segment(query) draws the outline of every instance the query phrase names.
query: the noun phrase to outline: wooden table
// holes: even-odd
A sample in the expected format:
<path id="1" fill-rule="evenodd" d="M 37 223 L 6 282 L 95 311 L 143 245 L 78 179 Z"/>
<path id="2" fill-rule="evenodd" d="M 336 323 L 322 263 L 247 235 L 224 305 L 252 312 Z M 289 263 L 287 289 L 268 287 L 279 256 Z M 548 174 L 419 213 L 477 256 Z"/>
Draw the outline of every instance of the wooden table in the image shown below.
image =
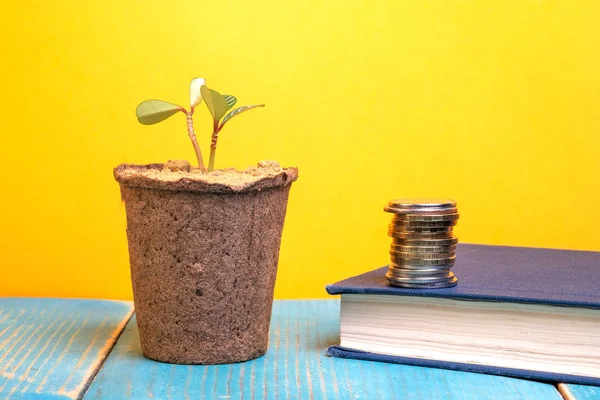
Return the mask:
<path id="1" fill-rule="evenodd" d="M 215 366 L 181 366 L 165 364 L 145 359 L 141 353 L 132 303 L 115 301 L 0 298 L 0 399 L 330 399 L 539 399 L 548 400 L 564 398 L 582 400 L 600 399 L 600 387 L 542 383 L 510 378 L 436 369 L 332 358 L 325 356 L 326 347 L 337 342 L 339 333 L 339 302 L 335 300 L 276 301 L 274 305 L 269 350 L 264 357 L 245 363 Z"/>

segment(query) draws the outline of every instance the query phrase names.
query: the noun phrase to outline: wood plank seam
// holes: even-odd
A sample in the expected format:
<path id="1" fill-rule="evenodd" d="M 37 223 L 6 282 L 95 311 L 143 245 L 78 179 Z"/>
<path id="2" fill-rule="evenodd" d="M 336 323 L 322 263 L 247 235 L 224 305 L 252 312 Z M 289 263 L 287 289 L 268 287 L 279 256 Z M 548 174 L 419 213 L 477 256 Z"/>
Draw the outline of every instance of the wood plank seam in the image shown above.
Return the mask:
<path id="1" fill-rule="evenodd" d="M 117 326 L 112 336 L 108 339 L 103 347 L 106 351 L 103 356 L 98 358 L 89 368 L 90 372 L 87 380 L 83 382 L 73 390 L 65 393 L 61 393 L 75 400 L 81 400 L 87 391 L 106 360 L 114 348 L 134 313 L 133 306 L 128 312 L 128 313 Z M 102 354 L 102 349 L 98 352 Z"/>

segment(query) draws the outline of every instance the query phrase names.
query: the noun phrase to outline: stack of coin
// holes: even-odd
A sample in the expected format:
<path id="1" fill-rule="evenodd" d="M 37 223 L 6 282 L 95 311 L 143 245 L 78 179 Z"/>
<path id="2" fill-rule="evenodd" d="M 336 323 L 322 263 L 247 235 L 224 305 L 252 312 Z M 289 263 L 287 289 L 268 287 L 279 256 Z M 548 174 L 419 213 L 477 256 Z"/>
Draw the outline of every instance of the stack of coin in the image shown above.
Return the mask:
<path id="1" fill-rule="evenodd" d="M 457 223 L 459 216 L 455 201 L 444 199 L 397 199 L 389 202 L 383 210 L 395 214 L 390 224 L 388 234 L 393 240 L 390 251 L 391 261 L 386 276 L 392 286 L 411 288 L 445 288 L 457 285 L 457 279 L 451 270 L 455 262 L 455 251 L 458 240 L 453 234 L 453 228 Z"/>

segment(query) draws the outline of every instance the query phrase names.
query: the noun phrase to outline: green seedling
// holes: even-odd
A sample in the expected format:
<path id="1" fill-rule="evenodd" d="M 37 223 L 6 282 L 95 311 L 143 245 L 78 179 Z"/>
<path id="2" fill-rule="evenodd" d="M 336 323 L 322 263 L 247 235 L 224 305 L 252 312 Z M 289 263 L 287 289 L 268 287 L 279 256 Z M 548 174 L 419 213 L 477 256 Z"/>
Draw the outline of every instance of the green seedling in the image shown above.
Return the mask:
<path id="1" fill-rule="evenodd" d="M 144 101 L 137 106 L 136 113 L 139 122 L 145 125 L 151 125 L 162 121 L 179 112 L 183 112 L 186 116 L 188 134 L 192 142 L 198 162 L 199 169 L 205 173 L 205 168 L 201 151 L 194 131 L 193 116 L 195 110 L 200 103 L 204 100 L 212 116 L 213 121 L 210 157 L 209 159 L 208 172 L 213 171 L 217 146 L 218 136 L 224 125 L 234 117 L 248 110 L 259 107 L 264 107 L 264 104 L 243 106 L 229 111 L 236 104 L 237 100 L 235 96 L 229 95 L 222 95 L 216 91 L 207 87 L 205 79 L 201 78 L 193 78 L 190 84 L 190 110 L 175 104 L 160 100 L 148 100 Z"/>

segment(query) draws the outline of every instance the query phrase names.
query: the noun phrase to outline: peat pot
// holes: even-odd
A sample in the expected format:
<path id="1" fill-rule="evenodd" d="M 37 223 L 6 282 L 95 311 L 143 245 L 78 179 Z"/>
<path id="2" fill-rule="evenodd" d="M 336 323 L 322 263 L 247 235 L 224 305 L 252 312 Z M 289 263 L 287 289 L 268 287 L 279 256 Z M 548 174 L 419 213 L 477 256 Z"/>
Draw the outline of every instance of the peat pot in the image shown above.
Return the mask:
<path id="1" fill-rule="evenodd" d="M 143 354 L 150 359 L 177 364 L 214 364 L 240 362 L 260 357 L 266 352 L 281 238 L 290 186 L 298 177 L 297 168 L 281 168 L 276 162 L 261 162 L 258 167 L 243 171 L 223 170 L 202 174 L 186 166 L 181 170 L 160 164 L 142 165 L 119 165 L 114 171 L 126 209 L 128 243 L 135 310 Z"/>

